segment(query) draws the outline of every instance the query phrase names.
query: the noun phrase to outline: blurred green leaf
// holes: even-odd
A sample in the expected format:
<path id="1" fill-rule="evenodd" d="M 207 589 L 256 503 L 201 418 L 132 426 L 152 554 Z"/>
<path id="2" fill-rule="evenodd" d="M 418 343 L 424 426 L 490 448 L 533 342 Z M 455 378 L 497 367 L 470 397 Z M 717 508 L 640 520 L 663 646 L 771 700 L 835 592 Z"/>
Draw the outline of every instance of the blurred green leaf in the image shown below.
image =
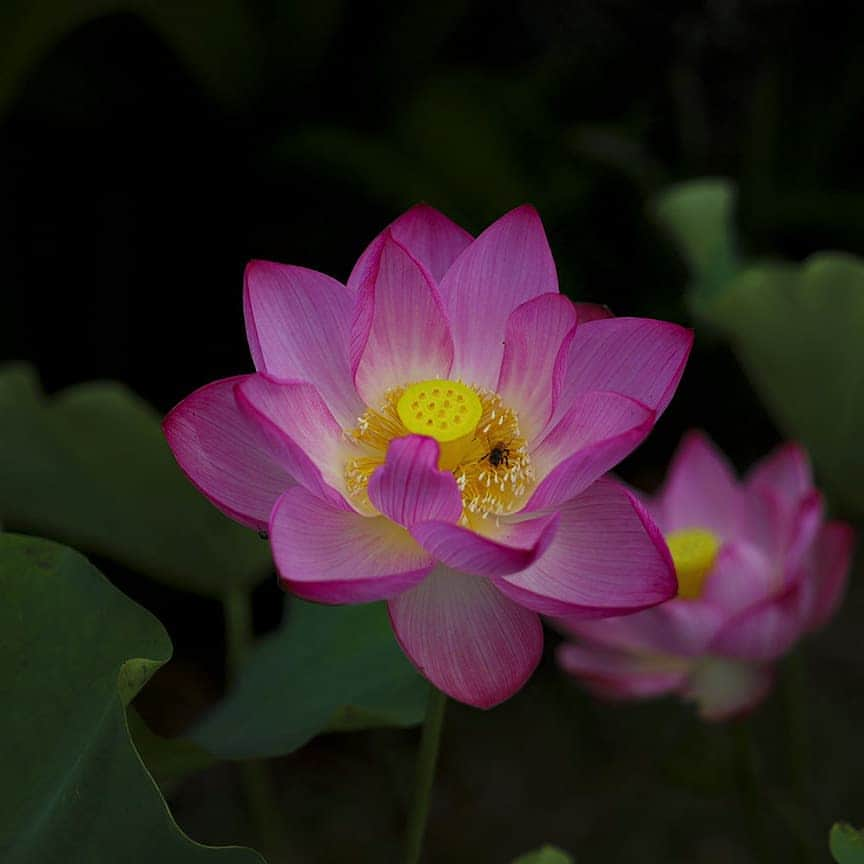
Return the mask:
<path id="1" fill-rule="evenodd" d="M 545 845 L 538 850 L 521 856 L 514 860 L 513 864 L 573 864 L 573 858 L 556 847 Z"/>
<path id="2" fill-rule="evenodd" d="M 735 276 L 739 266 L 733 219 L 736 194 L 732 184 L 722 179 L 705 179 L 671 186 L 660 195 L 655 203 L 655 213 L 660 222 L 672 235 L 685 258 L 693 279 L 690 301 L 697 307 L 708 302 Z"/>
<path id="3" fill-rule="evenodd" d="M 864 864 L 864 832 L 857 830 L 847 823 L 837 823 L 831 828 L 830 839 L 830 850 L 837 864 Z"/>
<path id="4" fill-rule="evenodd" d="M 0 533 L 0 648 L 0 685 L 5 709 L 0 715 L 0 741 L 4 742 L 2 782 L 0 786 L 0 856 L 5 864 L 113 864 L 117 862 L 181 864 L 219 860 L 229 864 L 261 864 L 262 860 L 254 851 L 236 848 L 211 849 L 193 842 L 179 830 L 129 739 L 124 704 L 117 687 L 125 663 L 146 657 L 152 671 L 170 658 L 171 642 L 158 621 L 119 592 L 78 553 L 47 540 Z"/>
<path id="5" fill-rule="evenodd" d="M 758 263 L 745 266 L 738 259 L 732 219 L 735 192 L 731 184 L 720 180 L 700 180 L 670 188 L 657 200 L 657 217 L 669 228 L 683 252 L 693 273 L 689 300 L 696 315 L 728 338 L 765 406 L 786 435 L 801 441 L 809 450 L 822 480 L 842 507 L 864 515 L 864 453 L 858 443 L 864 417 L 864 261 L 848 254 L 827 252 L 812 256 L 800 265 L 788 263 Z"/>
<path id="6" fill-rule="evenodd" d="M 859 444 L 864 418 L 864 261 L 837 252 L 812 256 L 803 265 L 771 264 L 750 267 L 729 283 L 704 312 L 706 319 L 722 330 L 732 344 L 765 405 L 786 434 L 801 440 L 812 454 L 816 466 L 827 485 L 843 506 L 864 514 L 864 451 Z"/>
<path id="7" fill-rule="evenodd" d="M 68 34 L 90 21 L 106 15 L 121 13 L 136 14 L 157 31 L 204 84 L 226 99 L 242 98 L 250 93 L 260 66 L 260 34 L 243 0 L 188 0 L 179 4 L 162 0 L 6 0 L 0 7 L 0 114 L 6 110 L 31 70 Z"/>
<path id="8" fill-rule="evenodd" d="M 292 752 L 321 732 L 361 729 L 382 726 L 406 727 L 420 723 L 424 715 L 428 686 L 400 651 L 390 628 L 384 604 L 335 607 L 292 601 L 283 628 L 258 642 L 238 678 L 237 685 L 191 736 L 200 746 L 220 757 L 235 759 L 278 756 Z"/>
<path id="9" fill-rule="evenodd" d="M 120 384 L 101 382 L 78 385 L 46 399 L 32 369 L 14 365 L 0 371 L 0 524 L 49 536 L 106 557 L 173 586 L 207 595 L 219 595 L 232 586 L 251 585 L 262 578 L 271 565 L 268 547 L 253 532 L 230 521 L 205 500 L 180 472 L 161 433 L 160 419 L 153 409 Z"/>

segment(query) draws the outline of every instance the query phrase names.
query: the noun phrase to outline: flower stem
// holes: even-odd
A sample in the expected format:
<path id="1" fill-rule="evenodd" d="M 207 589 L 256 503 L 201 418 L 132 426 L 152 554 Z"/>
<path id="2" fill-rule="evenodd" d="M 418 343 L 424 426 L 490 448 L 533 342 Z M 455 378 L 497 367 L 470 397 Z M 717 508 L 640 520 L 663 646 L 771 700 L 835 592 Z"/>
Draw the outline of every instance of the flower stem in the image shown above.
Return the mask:
<path id="1" fill-rule="evenodd" d="M 418 864 L 421 858 L 427 822 L 430 797 L 434 779 L 447 696 L 435 687 L 431 687 L 426 711 L 417 763 L 414 799 L 406 834 L 404 864 Z"/>
<path id="2" fill-rule="evenodd" d="M 282 817 L 278 808 L 271 775 L 265 761 L 246 761 L 239 764 L 244 794 L 252 825 L 261 845 L 272 855 L 286 848 L 286 840 L 282 827 Z M 233 686 L 248 655 L 254 638 L 251 598 L 247 592 L 237 589 L 229 589 L 222 597 L 225 626 L 226 662 L 226 676 L 229 687 Z"/>

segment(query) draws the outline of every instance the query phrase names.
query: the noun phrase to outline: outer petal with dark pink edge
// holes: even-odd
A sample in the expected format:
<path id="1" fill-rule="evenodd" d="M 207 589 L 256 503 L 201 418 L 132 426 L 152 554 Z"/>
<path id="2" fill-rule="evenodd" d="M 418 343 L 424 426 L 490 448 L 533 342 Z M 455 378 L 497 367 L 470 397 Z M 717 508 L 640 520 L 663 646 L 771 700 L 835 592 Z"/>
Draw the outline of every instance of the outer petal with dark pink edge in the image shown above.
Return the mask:
<path id="1" fill-rule="evenodd" d="M 439 566 L 421 583 L 413 589 L 389 601 L 389 612 L 396 637 L 405 652 L 422 674 L 443 692 L 460 701 L 480 708 L 489 708 L 512 696 L 524 685 L 538 664 L 542 652 L 543 634 L 538 616 L 507 599 L 486 579 L 467 575 Z"/>
<path id="2" fill-rule="evenodd" d="M 506 404 L 518 412 L 521 432 L 530 441 L 543 431 L 552 413 L 563 380 L 564 366 L 561 355 L 575 334 L 574 328 L 577 322 L 577 312 L 571 301 L 562 295 L 551 292 L 519 305 L 510 315 L 506 324 L 504 353 L 497 389 Z"/>
<path id="3" fill-rule="evenodd" d="M 555 534 L 559 519 L 558 513 L 518 522 L 502 522 L 500 526 L 494 529 L 494 535 L 481 534 L 463 526 L 441 521 L 430 521 L 413 525 L 410 529 L 411 534 L 431 555 L 448 566 L 463 572 L 484 576 L 501 576 L 522 570 L 542 556 Z"/>
<path id="4" fill-rule="evenodd" d="M 573 498 L 613 467 L 639 444 L 651 430 L 655 415 L 653 411 L 635 400 L 615 393 L 591 391 L 577 395 L 569 410 L 531 453 L 534 469 L 539 482 L 524 509 L 530 511 L 552 507 Z"/>
<path id="5" fill-rule="evenodd" d="M 684 697 L 696 702 L 701 718 L 711 721 L 724 721 L 748 713 L 764 700 L 772 685 L 773 671 L 772 667 L 710 657 L 694 665 L 684 691 Z"/>
<path id="6" fill-rule="evenodd" d="M 246 375 L 213 382 L 194 392 L 175 407 L 164 420 L 163 429 L 177 462 L 195 486 L 224 513 L 240 522 L 256 529 L 266 528 L 272 508 L 277 499 L 294 481 L 265 436 L 238 408 L 234 394 L 235 386 L 245 380 Z"/>
<path id="7" fill-rule="evenodd" d="M 472 241 L 471 235 L 437 210 L 425 204 L 420 204 L 413 207 L 394 221 L 387 229 L 398 243 L 404 246 L 429 272 L 436 282 L 440 282 L 444 274 L 458 256 Z M 376 241 L 372 242 L 357 262 L 348 281 L 349 287 L 357 287 L 363 273 L 369 264 L 369 257 L 374 254 Z"/>
<path id="8" fill-rule="evenodd" d="M 556 650 L 557 661 L 564 671 L 582 680 L 591 691 L 602 698 L 614 699 L 643 698 L 652 697 L 675 691 L 685 682 L 688 664 L 679 658 L 654 656 L 605 650 L 597 647 L 588 648 L 572 644 L 563 644 Z"/>
<path id="9" fill-rule="evenodd" d="M 723 627 L 712 642 L 711 651 L 725 656 L 752 661 L 769 661 L 780 657 L 798 640 L 802 631 L 802 623 L 800 619 L 800 583 L 792 582 L 759 603 L 745 609 L 730 619 Z"/>
<path id="10" fill-rule="evenodd" d="M 726 459 L 702 433 L 690 432 L 678 449 L 659 497 L 658 520 L 665 532 L 694 528 L 708 529 L 725 541 L 735 540 L 744 535 L 746 526 L 742 523 L 747 511 L 743 495 L 732 469 Z"/>
<path id="11" fill-rule="evenodd" d="M 662 536 L 641 505 L 623 486 L 609 479 L 601 479 L 582 494 L 560 507 L 560 525 L 545 553 L 526 569 L 498 580 L 499 589 L 522 605 L 544 614 L 594 617 L 632 612 L 652 606 L 674 597 L 677 585 L 672 562 Z"/>
<path id="12" fill-rule="evenodd" d="M 831 522 L 823 526 L 802 582 L 803 618 L 808 631 L 822 627 L 832 616 L 841 602 L 846 586 L 854 542 L 854 533 L 850 525 L 838 522 Z"/>
<path id="13" fill-rule="evenodd" d="M 341 429 L 314 386 L 305 382 L 280 382 L 260 374 L 248 377 L 238 385 L 236 394 L 239 407 L 267 436 L 292 475 L 310 491 L 338 506 L 348 507 L 343 498 L 344 486 L 342 469 L 347 446 Z"/>
<path id="14" fill-rule="evenodd" d="M 379 407 L 387 390 L 413 381 L 448 377 L 453 357 L 453 343 L 446 314 L 434 281 L 425 268 L 388 232 L 378 240 L 359 277 L 357 303 L 351 331 L 351 362 L 356 388 L 368 406 Z"/>
<path id="15" fill-rule="evenodd" d="M 402 528 L 384 517 L 364 517 L 352 511 L 338 509 L 301 487 L 295 487 L 282 495 L 275 507 L 270 522 L 270 540 L 275 563 L 284 585 L 295 594 L 306 599 L 325 603 L 360 603 L 392 597 L 415 585 L 430 571 L 433 561 Z"/>
<path id="16" fill-rule="evenodd" d="M 315 384 L 333 414 L 342 426 L 350 428 L 365 409 L 355 391 L 349 363 L 350 325 L 355 293 L 330 277 L 308 269 L 263 261 L 253 261 L 245 268 L 244 309 L 247 335 L 256 368 L 281 379 L 304 380 Z"/>
<path id="17" fill-rule="evenodd" d="M 677 388 L 692 346 L 693 332 L 671 323 L 651 319 L 614 317 L 580 324 L 570 345 L 559 407 L 566 408 L 578 394 L 590 390 L 608 390 L 629 396 L 662 413 Z"/>
<path id="18" fill-rule="evenodd" d="M 443 277 L 440 288 L 451 322 L 455 351 L 453 374 L 470 384 L 492 389 L 496 386 L 503 355 L 506 322 L 513 310 L 522 303 L 542 294 L 559 291 L 554 263 L 539 216 L 533 207 L 522 206 L 503 216 L 483 232 L 456 260 Z"/>
<path id="19" fill-rule="evenodd" d="M 377 510 L 395 522 L 407 526 L 420 522 L 439 520 L 456 523 L 462 512 L 461 494 L 452 472 L 440 471 L 437 466 L 439 455 L 439 444 L 433 439 L 419 435 L 392 440 L 389 446 L 385 463 L 374 472 L 368 484 L 369 498 Z"/>

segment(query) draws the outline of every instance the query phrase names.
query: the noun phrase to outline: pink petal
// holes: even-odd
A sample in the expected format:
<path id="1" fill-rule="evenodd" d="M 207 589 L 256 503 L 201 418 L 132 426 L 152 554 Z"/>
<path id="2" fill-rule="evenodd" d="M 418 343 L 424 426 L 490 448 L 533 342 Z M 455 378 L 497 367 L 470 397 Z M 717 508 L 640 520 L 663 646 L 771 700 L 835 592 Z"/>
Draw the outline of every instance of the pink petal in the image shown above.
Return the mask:
<path id="1" fill-rule="evenodd" d="M 746 521 L 747 507 L 743 492 L 738 485 L 734 472 L 725 457 L 701 432 L 689 432 L 678 449 L 668 472 L 666 481 L 659 495 L 660 524 L 665 532 L 696 528 L 709 529 L 722 540 L 733 540 L 746 535 Z"/>
<path id="2" fill-rule="evenodd" d="M 751 711 L 765 699 L 773 683 L 773 668 L 712 657 L 705 659 L 693 667 L 687 683 L 685 697 L 697 703 L 700 716 L 707 721 L 725 721 L 741 716 Z"/>
<path id="3" fill-rule="evenodd" d="M 778 495 L 780 499 L 796 502 L 811 492 L 814 488 L 808 456 L 803 447 L 794 443 L 788 443 L 777 449 L 759 462 L 752 468 L 747 477 L 747 487 L 754 489 L 769 490 Z"/>
<path id="4" fill-rule="evenodd" d="M 575 333 L 577 314 L 574 304 L 558 292 L 539 296 L 520 305 L 511 313 L 506 323 L 504 352 L 497 389 L 506 404 L 519 413 L 520 429 L 529 441 L 534 439 L 545 427 L 552 413 L 563 380 L 564 368 L 561 352 L 566 350 Z"/>
<path id="5" fill-rule="evenodd" d="M 595 391 L 578 394 L 568 411 L 531 454 L 533 466 L 539 481 L 524 510 L 531 511 L 555 506 L 576 496 L 630 453 L 650 433 L 656 414 L 644 405 L 629 398 L 615 393 Z"/>
<path id="6" fill-rule="evenodd" d="M 446 314 L 435 284 L 428 272 L 389 232 L 378 240 L 358 278 L 358 296 L 351 333 L 351 354 L 355 385 L 368 406 L 379 407 L 388 389 L 421 380 L 448 377 L 453 357 L 453 344 Z"/>
<path id="7" fill-rule="evenodd" d="M 807 630 L 819 629 L 832 617 L 842 600 L 845 591 L 854 543 L 854 532 L 849 524 L 837 522 L 829 522 L 823 526 L 821 532 L 813 550 L 812 556 L 802 581 L 802 589 L 806 597 L 804 612 Z"/>
<path id="8" fill-rule="evenodd" d="M 428 271 L 436 282 L 440 281 L 455 259 L 472 241 L 471 235 L 437 210 L 425 204 L 418 204 L 396 219 L 388 228 L 394 239 L 408 250 Z M 348 281 L 349 287 L 356 287 L 369 263 L 369 257 L 375 254 L 375 241 L 372 242 L 357 262 Z"/>
<path id="9" fill-rule="evenodd" d="M 304 268 L 263 261 L 251 261 L 245 271 L 244 308 L 247 335 L 256 368 L 277 378 L 303 380 L 315 384 L 333 414 L 344 428 L 351 428 L 365 409 L 354 388 L 349 361 L 350 324 L 355 293 L 330 277 Z"/>
<path id="10" fill-rule="evenodd" d="M 580 620 L 578 615 L 558 620 L 564 630 L 590 642 L 616 649 L 651 654 L 660 654 L 685 658 L 698 656 L 704 653 L 722 625 L 725 617 L 721 609 L 703 600 L 672 600 L 628 617 L 597 620 Z"/>
<path id="11" fill-rule="evenodd" d="M 377 510 L 395 522 L 410 527 L 416 523 L 437 520 L 456 522 L 462 514 L 461 494 L 452 472 L 438 470 L 439 446 L 434 439 L 421 436 L 409 436 L 391 441 L 385 463 L 373 473 L 368 485 L 369 498 Z"/>
<path id="12" fill-rule="evenodd" d="M 300 597 L 324 603 L 361 603 L 395 596 L 420 582 L 431 568 L 433 561 L 411 538 L 404 529 L 383 517 L 364 517 L 352 511 L 338 509 L 301 487 L 294 487 L 281 496 L 274 509 L 270 522 L 270 540 L 275 563 L 284 586 Z"/>
<path id="13" fill-rule="evenodd" d="M 278 381 L 265 375 L 251 375 L 237 386 L 237 400 L 240 408 L 262 431 L 288 471 L 311 492 L 345 509 L 343 469 L 347 446 L 342 431 L 316 388 L 309 383 Z"/>
<path id="14" fill-rule="evenodd" d="M 235 401 L 234 388 L 248 376 L 238 376 L 214 382 L 197 390 L 177 405 L 164 420 L 163 429 L 178 464 L 191 481 L 209 500 L 230 517 L 256 529 L 266 528 L 272 508 L 277 499 L 294 481 L 261 431 L 242 414 Z"/>
<path id="15" fill-rule="evenodd" d="M 702 595 L 703 599 L 729 613 L 736 613 L 765 599 L 777 589 L 780 577 L 778 561 L 767 556 L 764 550 L 746 542 L 731 542 L 723 545 L 711 570 L 706 579 Z"/>
<path id="16" fill-rule="evenodd" d="M 497 384 L 503 353 L 507 319 L 517 306 L 542 294 L 559 291 L 554 263 L 539 216 L 532 206 L 522 206 L 503 216 L 483 232 L 456 260 L 443 277 L 440 287 L 451 323 L 455 352 L 452 374 L 470 384 L 491 389 Z"/>
<path id="17" fill-rule="evenodd" d="M 787 652 L 803 633 L 800 611 L 799 583 L 792 582 L 767 598 L 741 611 L 726 623 L 712 642 L 711 651 L 727 657 L 759 662 L 774 660 Z"/>
<path id="18" fill-rule="evenodd" d="M 480 708 L 489 708 L 512 696 L 525 684 L 539 662 L 542 653 L 543 635 L 539 617 L 501 595 L 488 580 L 464 574 L 439 566 L 417 587 L 391 600 L 388 605 L 393 629 L 402 648 L 421 673 L 442 691 L 457 700 Z"/>
<path id="19" fill-rule="evenodd" d="M 610 651 L 587 645 L 565 644 L 560 645 L 556 653 L 558 663 L 565 672 L 580 679 L 596 696 L 609 699 L 636 699 L 653 697 L 676 691 L 686 680 L 687 663 L 678 659 Z"/>
<path id="20" fill-rule="evenodd" d="M 565 376 L 559 403 L 559 412 L 566 410 L 579 393 L 591 390 L 604 390 L 617 392 L 637 400 L 660 413 L 665 409 L 680 381 L 693 341 L 693 332 L 671 323 L 649 319 L 612 317 L 605 320 L 594 320 L 579 325 L 569 349 Z"/>
<path id="21" fill-rule="evenodd" d="M 512 523 L 502 522 L 499 528 L 495 529 L 495 536 L 482 535 L 466 527 L 442 521 L 429 521 L 411 526 L 410 533 L 432 556 L 448 566 L 463 572 L 484 576 L 500 576 L 519 571 L 529 566 L 543 554 L 554 537 L 558 522 L 558 514 L 552 514 L 529 520 Z"/>
<path id="22" fill-rule="evenodd" d="M 580 495 L 561 506 L 559 527 L 546 552 L 528 568 L 499 580 L 499 588 L 517 602 L 543 614 L 596 616 L 622 614 L 650 607 L 674 597 L 677 591 L 677 582 L 667 547 L 660 533 L 638 501 L 621 485 L 609 479 L 601 479 Z"/>

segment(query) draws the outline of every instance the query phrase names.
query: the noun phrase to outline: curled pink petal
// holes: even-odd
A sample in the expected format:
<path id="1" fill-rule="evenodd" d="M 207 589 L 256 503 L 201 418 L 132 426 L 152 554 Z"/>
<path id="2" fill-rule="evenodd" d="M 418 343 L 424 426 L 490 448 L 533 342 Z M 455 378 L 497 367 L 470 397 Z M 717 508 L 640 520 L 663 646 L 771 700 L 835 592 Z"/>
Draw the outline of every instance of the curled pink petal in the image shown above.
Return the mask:
<path id="1" fill-rule="evenodd" d="M 316 388 L 305 382 L 283 382 L 259 374 L 250 376 L 237 385 L 237 400 L 240 408 L 267 436 L 282 462 L 296 480 L 315 494 L 344 509 L 347 505 L 343 499 L 344 483 L 341 469 L 345 459 L 346 444 L 342 431 Z"/>
<path id="2" fill-rule="evenodd" d="M 358 296 L 351 332 L 351 363 L 357 389 L 369 407 L 380 407 L 387 390 L 415 381 L 448 377 L 453 359 L 453 343 L 446 313 L 434 281 L 425 268 L 388 232 L 378 240 L 358 278 Z"/>
<path id="3" fill-rule="evenodd" d="M 714 639 L 710 647 L 712 652 L 723 656 L 757 662 L 771 661 L 785 654 L 802 634 L 800 615 L 800 583 L 790 583 L 760 602 L 746 608 L 727 621 Z"/>
<path id="4" fill-rule="evenodd" d="M 343 427 L 350 428 L 365 409 L 354 388 L 349 360 L 350 325 L 354 301 L 354 292 L 330 277 L 305 268 L 264 261 L 253 261 L 247 266 L 244 279 L 244 309 L 247 335 L 256 369 L 281 379 L 303 380 L 315 384 L 333 414 Z"/>
<path id="5" fill-rule="evenodd" d="M 368 487 L 369 498 L 377 510 L 395 522 L 408 527 L 416 523 L 437 520 L 456 522 L 462 514 L 461 495 L 453 473 L 438 470 L 439 446 L 434 439 L 421 436 L 410 436 L 394 440 L 390 443 L 385 464 L 376 470 L 370 479 Z"/>
<path id="6" fill-rule="evenodd" d="M 661 603 L 675 596 L 677 584 L 671 559 L 662 536 L 634 496 L 621 485 L 610 479 L 601 479 L 576 498 L 561 506 L 559 527 L 545 553 L 525 569 L 500 579 L 497 584 L 503 592 L 521 604 L 544 614 L 589 617 L 629 613 Z"/>
<path id="7" fill-rule="evenodd" d="M 533 207 L 522 206 L 503 216 L 489 227 L 465 249 L 446 272 L 440 286 L 451 324 L 455 350 L 453 375 L 472 385 L 493 389 L 497 383 L 503 354 L 507 319 L 517 306 L 539 295 L 558 291 L 556 270 L 539 215 Z"/>
<path id="8" fill-rule="evenodd" d="M 410 529 L 412 536 L 437 560 L 454 569 L 479 576 L 501 576 L 522 570 L 529 566 L 545 552 L 554 537 L 559 519 L 558 513 L 513 523 L 502 523 L 493 536 L 480 534 L 469 528 L 443 521 L 432 521 L 414 524 Z"/>
<path id="9" fill-rule="evenodd" d="M 538 616 L 507 599 L 488 580 L 437 566 L 424 581 L 414 588 L 389 601 L 388 606 L 393 629 L 402 648 L 420 672 L 442 691 L 458 701 L 482 708 L 489 708 L 509 698 L 524 685 L 536 667 L 542 654 L 543 634 Z"/>
<path id="10" fill-rule="evenodd" d="M 665 532 L 697 528 L 710 530 L 722 540 L 736 540 L 746 534 L 742 518 L 746 512 L 744 499 L 733 470 L 724 456 L 703 433 L 691 432 L 686 436 L 678 450 L 667 475 L 667 479 L 659 495 L 660 523 Z"/>
<path id="11" fill-rule="evenodd" d="M 518 412 L 521 430 L 528 440 L 533 440 L 545 427 L 552 413 L 563 380 L 564 364 L 557 361 L 562 350 L 567 348 L 577 322 L 577 310 L 570 300 L 557 292 L 539 296 L 520 305 L 510 314 L 506 324 L 504 352 L 497 389 L 507 405 Z"/>
<path id="12" fill-rule="evenodd" d="M 269 528 L 274 560 L 284 587 L 302 598 L 324 603 L 360 603 L 393 597 L 417 584 L 430 570 L 433 562 L 404 529 L 384 517 L 364 517 L 352 511 L 338 509 L 301 487 L 295 487 L 282 495 L 273 510 Z"/>
<path id="13" fill-rule="evenodd" d="M 556 506 L 576 496 L 613 467 L 643 441 L 654 424 L 655 413 L 642 404 L 620 394 L 592 391 L 578 395 L 568 411 L 532 452 L 532 460 L 539 482 L 524 509 L 527 512 Z"/>
<path id="14" fill-rule="evenodd" d="M 764 600 L 777 589 L 780 579 L 777 563 L 760 548 L 748 542 L 733 542 L 722 545 L 712 569 L 705 581 L 702 596 L 704 600 L 730 614 L 737 613 Z"/>
<path id="15" fill-rule="evenodd" d="M 234 389 L 249 376 L 239 376 L 214 382 L 197 390 L 177 405 L 163 421 L 163 430 L 177 462 L 194 485 L 213 503 L 231 518 L 256 529 L 266 528 L 272 508 L 278 497 L 295 482 L 269 441 L 253 423 L 241 413 L 235 400 Z"/>
<path id="16" fill-rule="evenodd" d="M 624 653 L 593 648 L 589 649 L 577 645 L 563 644 L 557 649 L 556 658 L 563 671 L 578 678 L 597 696 L 608 699 L 633 699 L 655 697 L 678 690 L 686 681 L 687 663 L 678 658 Z"/>
<path id="17" fill-rule="evenodd" d="M 440 281 L 455 259 L 472 241 L 471 235 L 437 210 L 425 204 L 417 204 L 399 217 L 385 229 L 423 265 L 436 282 Z M 362 280 L 362 275 L 369 266 L 369 258 L 375 254 L 376 241 L 372 242 L 357 262 L 348 281 L 349 287 L 357 287 Z"/>
<path id="18" fill-rule="evenodd" d="M 559 405 L 564 411 L 580 393 L 591 390 L 605 390 L 623 394 L 639 401 L 661 414 L 674 394 L 684 370 L 693 342 L 693 332 L 671 323 L 651 319 L 613 318 L 593 320 L 579 325 L 570 346 Z"/>

